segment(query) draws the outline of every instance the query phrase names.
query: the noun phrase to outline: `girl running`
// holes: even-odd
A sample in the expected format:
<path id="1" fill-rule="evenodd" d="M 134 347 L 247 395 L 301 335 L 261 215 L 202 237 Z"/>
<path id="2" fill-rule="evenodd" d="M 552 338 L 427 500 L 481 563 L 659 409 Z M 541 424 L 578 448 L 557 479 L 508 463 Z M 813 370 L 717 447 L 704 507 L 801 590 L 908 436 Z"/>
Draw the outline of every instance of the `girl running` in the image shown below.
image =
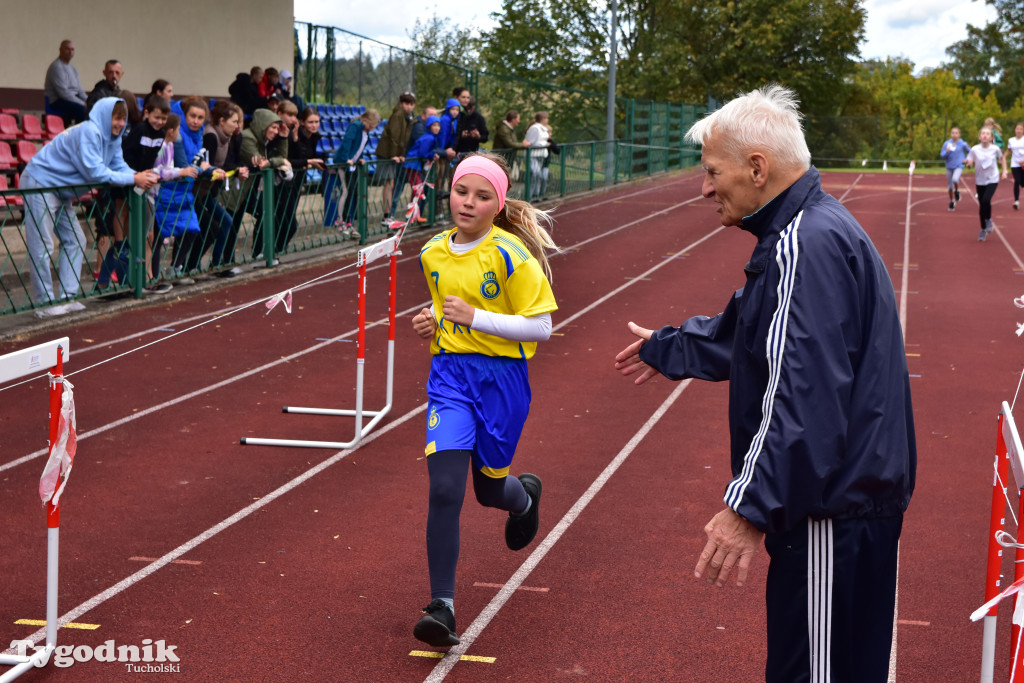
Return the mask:
<path id="1" fill-rule="evenodd" d="M 960 200 L 960 194 L 958 186 L 962 171 L 964 161 L 970 150 L 970 146 L 961 139 L 961 133 L 959 128 L 954 126 L 950 132 L 950 138 L 945 141 L 939 155 L 945 162 L 949 200 L 949 211 L 954 211 L 956 205 Z"/>
<path id="2" fill-rule="evenodd" d="M 1015 127 L 1015 136 L 1009 139 L 1007 145 L 1003 161 L 1005 168 L 1006 162 L 1006 158 L 1010 156 L 1010 168 L 1014 181 L 1013 191 L 1014 195 L 1014 201 L 1013 206 L 1014 210 L 1019 210 L 1019 195 L 1021 186 L 1024 185 L 1024 168 L 1021 167 L 1024 162 L 1024 123 L 1017 123 Z"/>
<path id="3" fill-rule="evenodd" d="M 1000 150 L 993 142 L 993 130 L 985 126 L 979 133 L 979 144 L 973 147 L 967 157 L 966 162 L 967 167 L 975 167 L 976 188 L 979 204 L 979 214 L 981 225 L 978 241 L 985 241 L 987 236 L 993 229 L 991 217 L 991 202 L 1000 178 L 998 163 L 1001 159 L 1003 168 L 1002 174 L 1005 178 L 1007 174 L 1006 161 Z"/>
<path id="4" fill-rule="evenodd" d="M 435 647 L 457 646 L 453 599 L 459 546 L 459 519 L 467 481 L 467 469 L 472 462 L 473 486 L 478 503 L 509 512 L 505 525 L 505 542 L 512 551 L 522 549 L 533 540 L 538 530 L 541 481 L 535 474 L 507 475 L 528 413 L 531 394 L 526 366 L 539 341 L 548 340 L 551 330 L 550 312 L 557 308 L 549 282 L 550 270 L 544 250 L 556 248 L 545 226 L 550 225 L 549 215 L 522 201 L 505 198 L 510 186 L 510 171 L 501 157 L 473 153 L 459 163 L 453 174 L 450 208 L 455 227 L 431 238 L 420 251 L 420 262 L 434 303 L 413 318 L 413 328 L 423 339 L 431 339 L 432 364 L 427 384 L 428 406 L 426 449 L 429 483 L 429 507 L 427 521 L 427 551 L 432 600 L 414 628 L 414 637 Z"/>

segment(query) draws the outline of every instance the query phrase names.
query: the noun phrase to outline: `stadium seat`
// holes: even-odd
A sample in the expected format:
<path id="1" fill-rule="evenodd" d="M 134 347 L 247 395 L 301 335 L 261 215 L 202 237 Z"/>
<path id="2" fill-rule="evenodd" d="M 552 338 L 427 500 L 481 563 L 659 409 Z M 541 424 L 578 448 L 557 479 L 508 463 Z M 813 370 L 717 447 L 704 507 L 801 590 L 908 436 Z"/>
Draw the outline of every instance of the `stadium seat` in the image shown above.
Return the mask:
<path id="1" fill-rule="evenodd" d="M 21 140 L 17 142 L 17 159 L 20 164 L 27 164 L 36 153 L 37 149 L 36 145 L 29 141 Z"/>
<path id="2" fill-rule="evenodd" d="M 46 114 L 44 119 L 46 128 L 45 134 L 47 139 L 52 140 L 65 130 L 63 119 L 60 116 L 52 114 Z"/>
<path id="3" fill-rule="evenodd" d="M 44 113 L 48 115 L 59 115 L 59 113 L 51 106 L 48 97 L 44 96 Z"/>
<path id="4" fill-rule="evenodd" d="M 322 155 L 328 153 L 327 138 L 321 137 L 317 143 L 316 150 L 317 154 Z"/>
<path id="5" fill-rule="evenodd" d="M 0 114 L 0 140 L 16 140 L 20 134 L 16 118 L 10 114 Z"/>
<path id="6" fill-rule="evenodd" d="M 350 122 L 347 120 L 343 119 L 335 123 L 338 135 L 343 135 L 345 132 Z"/>
<path id="7" fill-rule="evenodd" d="M 9 205 L 20 206 L 24 203 L 20 195 L 10 195 L 6 196 L 0 193 L 0 207 L 5 207 Z M 10 188 L 8 179 L 6 174 L 0 174 L 0 191 L 9 190 Z"/>
<path id="8" fill-rule="evenodd" d="M 10 114 L 16 116 L 20 114 L 20 110 L 18 108 L 0 107 L 0 114 Z"/>
<path id="9" fill-rule="evenodd" d="M 0 145 L 0 169 L 13 169 L 17 167 L 17 160 L 13 154 L 10 145 L 3 141 Z"/>
<path id="10" fill-rule="evenodd" d="M 30 114 L 24 114 L 22 118 L 22 124 L 21 137 L 26 140 L 41 141 L 45 139 L 40 120 L 38 116 Z"/>
<path id="11" fill-rule="evenodd" d="M 319 132 L 324 136 L 329 136 L 334 134 L 335 130 L 335 126 L 333 120 L 321 117 Z"/>
<path id="12" fill-rule="evenodd" d="M 340 119 L 342 116 L 342 109 L 341 105 L 334 104 L 330 106 L 335 119 Z"/>
<path id="13" fill-rule="evenodd" d="M 145 98 L 138 96 L 136 98 L 137 105 L 140 112 L 144 111 Z"/>
<path id="14" fill-rule="evenodd" d="M 322 122 L 331 118 L 332 118 L 327 105 L 321 104 L 316 104 L 315 107 L 320 117 Z"/>
<path id="15" fill-rule="evenodd" d="M 353 110 L 356 116 L 360 116 L 366 112 L 366 107 L 363 105 L 354 105 Z"/>
<path id="16" fill-rule="evenodd" d="M 352 117 L 353 113 L 353 108 L 349 105 L 339 105 L 341 110 L 341 114 L 343 119 L 348 120 Z"/>

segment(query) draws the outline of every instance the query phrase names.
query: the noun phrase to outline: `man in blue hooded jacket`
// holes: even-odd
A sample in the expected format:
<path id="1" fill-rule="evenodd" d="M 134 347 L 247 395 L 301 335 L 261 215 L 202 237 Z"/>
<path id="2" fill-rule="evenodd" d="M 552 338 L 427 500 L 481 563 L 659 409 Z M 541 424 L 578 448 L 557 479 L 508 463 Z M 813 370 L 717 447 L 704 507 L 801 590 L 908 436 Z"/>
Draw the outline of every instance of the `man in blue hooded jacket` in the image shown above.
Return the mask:
<path id="1" fill-rule="evenodd" d="M 158 176 L 150 171 L 135 172 L 123 161 L 121 140 L 127 119 L 127 107 L 121 98 L 102 98 L 95 104 L 87 120 L 67 129 L 46 145 L 30 160 L 21 176 L 20 189 L 25 190 L 44 188 L 65 188 L 54 192 L 30 193 L 26 195 L 25 238 L 31 260 L 29 270 L 33 302 L 38 304 L 74 298 L 78 293 L 85 246 L 85 237 L 72 204 L 83 192 L 82 185 L 105 183 L 149 189 L 158 181 Z M 55 297 L 51 272 L 54 230 L 62 243 L 57 265 L 59 294 Z M 36 312 L 41 317 L 57 315 L 84 308 L 78 301 L 53 306 Z"/>
<path id="2" fill-rule="evenodd" d="M 915 481 L 916 451 L 908 373 L 898 307 L 885 264 L 864 231 L 844 206 L 823 191 L 803 136 L 795 94 L 779 86 L 769 86 L 737 98 L 691 127 L 686 138 L 702 146 L 702 164 L 706 172 L 701 194 L 719 204 L 722 225 L 740 227 L 758 240 L 745 270 L 746 282 L 717 317 L 699 316 L 655 331 L 628 324 L 639 339 L 616 356 L 616 368 L 640 385 L 658 373 L 675 380 L 692 377 L 714 381 L 728 380 L 732 478 L 725 491 L 725 508 L 704 527 L 708 538 L 694 574 L 721 587 L 735 569 L 738 586 L 745 582 L 751 559 L 763 539 L 770 558 L 767 587 L 767 682 L 822 681 L 869 683 L 887 680 L 894 619 L 898 540 Z"/>

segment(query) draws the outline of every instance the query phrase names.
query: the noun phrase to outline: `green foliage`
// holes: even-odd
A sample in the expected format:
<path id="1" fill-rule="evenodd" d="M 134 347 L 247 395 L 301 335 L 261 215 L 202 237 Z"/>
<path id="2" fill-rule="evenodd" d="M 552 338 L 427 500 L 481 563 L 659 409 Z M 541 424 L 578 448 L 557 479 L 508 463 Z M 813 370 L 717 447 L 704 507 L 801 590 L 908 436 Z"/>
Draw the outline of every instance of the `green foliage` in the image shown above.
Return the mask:
<path id="1" fill-rule="evenodd" d="M 857 0 L 644 0 L 624 0 L 622 75 L 623 95 L 631 97 L 696 102 L 711 98 L 724 101 L 771 81 L 790 86 L 799 94 L 805 111 L 815 113 L 834 113 L 847 89 L 847 77 L 853 73 L 864 33 L 865 11 Z"/>
<path id="2" fill-rule="evenodd" d="M 946 51 L 951 60 L 944 66 L 952 70 L 964 85 L 976 87 L 984 96 L 993 91 L 1002 109 L 1010 109 L 1024 88 L 1024 38 L 1021 28 L 1024 17 L 1024 6 L 1017 0 L 986 0 L 987 4 L 994 6 L 997 12 L 996 20 L 981 27 L 968 25 L 968 37 L 948 47 Z"/>

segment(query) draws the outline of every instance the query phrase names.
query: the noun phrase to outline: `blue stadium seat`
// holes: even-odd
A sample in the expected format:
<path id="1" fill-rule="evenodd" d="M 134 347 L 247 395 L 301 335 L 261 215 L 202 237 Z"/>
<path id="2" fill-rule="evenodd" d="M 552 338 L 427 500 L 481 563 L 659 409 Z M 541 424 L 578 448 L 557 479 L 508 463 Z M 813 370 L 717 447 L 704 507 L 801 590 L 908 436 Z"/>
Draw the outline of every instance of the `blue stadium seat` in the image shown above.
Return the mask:
<path id="1" fill-rule="evenodd" d="M 331 107 L 333 115 L 335 119 L 341 118 L 342 114 L 342 106 L 334 103 Z"/>
<path id="2" fill-rule="evenodd" d="M 144 109 L 144 98 L 140 96 L 136 96 L 138 97 L 136 98 L 139 111 L 142 112 Z"/>
<path id="3" fill-rule="evenodd" d="M 339 135 L 343 135 L 351 121 L 343 119 L 335 123 Z"/>
<path id="4" fill-rule="evenodd" d="M 342 118 L 345 120 L 350 120 L 353 114 L 353 108 L 349 105 L 339 105 L 341 110 Z"/>
<path id="5" fill-rule="evenodd" d="M 315 107 L 317 111 L 320 116 L 322 121 L 331 117 L 328 111 L 327 105 L 323 104 L 316 104 Z"/>
<path id="6" fill-rule="evenodd" d="M 325 154 L 329 151 L 328 146 L 328 142 L 327 138 L 321 137 L 317 143 L 316 150 L 317 154 L 321 155 Z"/>
<path id="7" fill-rule="evenodd" d="M 358 117 L 365 113 L 366 109 L 367 108 L 363 105 L 354 105 L 354 111 Z"/>
<path id="8" fill-rule="evenodd" d="M 335 122 L 330 119 L 321 117 L 320 128 L 321 135 L 329 136 L 335 133 Z"/>

